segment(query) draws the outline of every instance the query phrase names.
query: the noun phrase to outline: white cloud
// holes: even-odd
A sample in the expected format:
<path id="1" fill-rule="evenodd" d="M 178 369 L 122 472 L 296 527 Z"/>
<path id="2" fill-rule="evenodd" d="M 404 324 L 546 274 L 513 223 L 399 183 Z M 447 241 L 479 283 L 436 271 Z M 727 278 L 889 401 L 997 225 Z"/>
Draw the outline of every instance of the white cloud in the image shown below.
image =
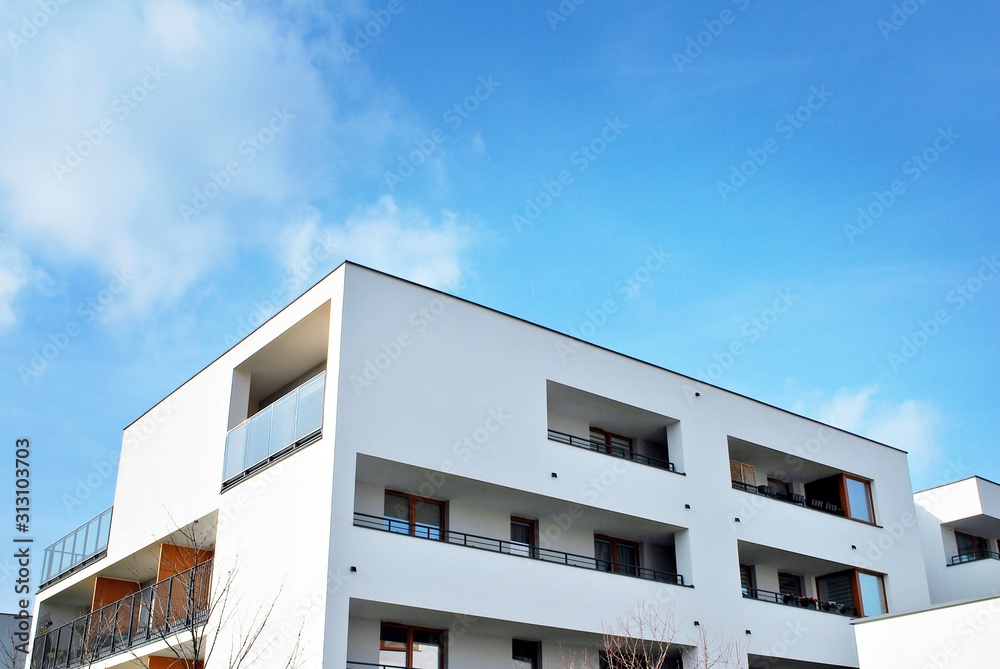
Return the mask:
<path id="1" fill-rule="evenodd" d="M 45 272 L 34 266 L 26 255 L 16 246 L 12 243 L 9 236 L 4 233 L 0 233 L 0 329 L 9 327 L 17 323 L 18 319 L 14 306 L 14 302 L 23 288 L 32 285 L 43 293 L 47 293 L 51 288 L 51 281 Z"/>
<path id="2" fill-rule="evenodd" d="M 383 196 L 373 205 L 359 209 L 339 225 L 322 224 L 320 213 L 314 211 L 302 222 L 286 227 L 279 249 L 281 263 L 293 274 L 320 240 L 337 250 L 339 256 L 431 287 L 454 289 L 462 278 L 461 255 L 472 242 L 473 234 L 471 225 L 460 221 L 456 214 L 446 211 L 433 219 L 416 207 L 400 208 L 391 196 Z"/>
<path id="3" fill-rule="evenodd" d="M 0 92 L 0 214 L 36 267 L 79 266 L 109 273 L 125 267 L 138 277 L 115 309 L 143 312 L 179 297 L 237 247 L 260 247 L 275 236 L 289 209 L 329 193 L 347 173 L 376 170 L 381 147 L 407 123 L 394 114 L 394 96 L 373 86 L 362 64 L 349 65 L 328 55 L 340 38 L 340 26 L 317 4 L 291 0 L 292 7 L 271 7 L 267 16 L 239 2 L 233 12 L 217 12 L 227 3 L 195 3 L 188 0 L 143 0 L 130 4 L 68 3 L 27 41 L 1 36 Z M 10 320 L 12 299 L 25 285 L 16 272 L 5 272 L 0 289 L 0 317 Z M 18 36 L 23 17 L 39 12 L 36 1 L 4 3 L 2 14 Z"/>
<path id="4" fill-rule="evenodd" d="M 895 402 L 878 399 L 878 387 L 870 386 L 856 390 L 841 388 L 831 399 L 817 393 L 809 393 L 796 404 L 795 411 L 838 427 L 909 452 L 908 460 L 912 478 L 922 480 L 931 475 L 934 463 L 941 459 L 941 448 L 938 442 L 938 433 L 942 424 L 941 412 L 930 403 L 912 399 Z"/>

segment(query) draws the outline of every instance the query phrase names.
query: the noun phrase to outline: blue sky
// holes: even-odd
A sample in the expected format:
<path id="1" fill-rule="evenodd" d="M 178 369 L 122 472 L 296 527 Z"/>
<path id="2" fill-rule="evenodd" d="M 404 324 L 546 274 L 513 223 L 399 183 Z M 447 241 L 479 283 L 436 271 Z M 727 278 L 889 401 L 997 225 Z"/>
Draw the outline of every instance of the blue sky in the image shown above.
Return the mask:
<path id="1" fill-rule="evenodd" d="M 258 323 L 347 258 L 396 274 L 908 450 L 916 489 L 975 474 L 1000 481 L 996 438 L 999 307 L 998 136 L 999 7 L 993 2 L 615 2 L 416 3 L 404 0 L 341 3 L 160 0 L 101 5 L 34 1 L 5 3 L 0 11 L 0 416 L 9 453 L 18 436 L 32 439 L 33 535 L 44 546 L 111 505 L 122 429 Z"/>

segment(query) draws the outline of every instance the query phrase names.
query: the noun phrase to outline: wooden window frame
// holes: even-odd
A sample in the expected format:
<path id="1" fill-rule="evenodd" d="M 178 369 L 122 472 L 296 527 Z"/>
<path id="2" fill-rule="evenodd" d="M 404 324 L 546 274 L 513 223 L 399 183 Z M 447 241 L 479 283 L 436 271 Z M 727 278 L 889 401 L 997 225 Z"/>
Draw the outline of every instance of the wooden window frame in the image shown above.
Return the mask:
<path id="1" fill-rule="evenodd" d="M 855 601 L 855 610 L 858 615 L 862 617 L 868 616 L 864 610 L 864 603 L 861 596 L 860 581 L 859 575 L 864 574 L 874 576 L 879 578 L 882 601 L 882 608 L 886 614 L 889 612 L 885 583 L 885 579 L 883 574 L 869 570 L 858 568 L 852 569 L 852 595 Z"/>
<path id="2" fill-rule="evenodd" d="M 972 553 L 987 552 L 991 550 L 991 542 L 989 538 L 984 537 L 977 535 L 973 535 L 965 531 L 954 529 L 956 544 L 956 553 L 960 555 L 969 553 L 963 553 L 960 549 L 958 543 L 958 535 L 962 535 L 971 539 L 972 539 Z M 978 549 L 977 544 L 978 542 L 982 547 Z"/>
<path id="3" fill-rule="evenodd" d="M 622 544 L 629 545 L 635 549 L 636 561 L 635 567 L 637 574 L 641 572 L 641 545 L 639 542 L 631 541 L 607 535 L 595 533 L 594 538 L 595 542 L 599 540 L 609 542 L 611 546 L 612 558 L 611 565 L 613 573 L 620 573 L 619 568 L 621 562 L 618 558 L 618 546 Z M 601 561 L 597 558 L 595 549 L 595 560 Z"/>
<path id="4" fill-rule="evenodd" d="M 418 502 L 429 503 L 438 506 L 440 510 L 440 522 L 439 531 L 441 536 L 439 540 L 445 540 L 447 529 L 446 525 L 447 521 L 447 512 L 446 501 L 412 494 L 394 490 L 386 489 L 383 496 L 383 517 L 388 518 L 385 514 L 384 509 L 384 499 L 386 495 L 391 495 L 408 499 L 409 503 L 408 508 L 408 536 L 418 536 L 416 533 L 416 508 Z"/>
<path id="5" fill-rule="evenodd" d="M 842 473 L 840 476 L 840 483 L 841 507 L 843 508 L 845 517 L 863 523 L 873 525 L 877 525 L 874 501 L 872 493 L 872 481 L 874 480 L 852 474 Z M 865 487 L 869 512 L 872 520 L 866 520 L 855 516 L 851 508 L 847 485 L 847 479 L 851 479 L 863 483 Z"/>
<path id="6" fill-rule="evenodd" d="M 415 631 L 428 632 L 433 632 L 440 635 L 440 642 L 439 669 L 444 669 L 445 665 L 446 634 L 447 630 L 443 630 L 419 626 L 407 625 L 391 622 L 380 622 L 380 628 L 379 651 L 385 650 L 399 652 L 398 648 L 387 648 L 383 646 L 382 632 L 381 627 L 393 627 L 399 629 L 405 629 L 407 634 L 405 667 L 413 667 L 413 634 Z"/>
<path id="7" fill-rule="evenodd" d="M 537 519 L 530 518 L 511 515 L 510 520 L 511 524 L 518 523 L 531 526 L 531 541 L 528 547 L 530 557 L 537 557 L 539 541 L 538 538 L 539 524 Z M 511 544 L 514 544 L 513 539 L 511 539 Z"/>
<path id="8" fill-rule="evenodd" d="M 601 433 L 604 439 L 604 451 L 606 454 L 613 455 L 612 448 L 612 438 L 617 438 L 627 441 L 629 445 L 628 452 L 629 454 L 627 459 L 633 459 L 635 454 L 635 438 L 611 432 L 602 428 L 590 426 L 590 432 L 592 442 L 594 432 Z"/>

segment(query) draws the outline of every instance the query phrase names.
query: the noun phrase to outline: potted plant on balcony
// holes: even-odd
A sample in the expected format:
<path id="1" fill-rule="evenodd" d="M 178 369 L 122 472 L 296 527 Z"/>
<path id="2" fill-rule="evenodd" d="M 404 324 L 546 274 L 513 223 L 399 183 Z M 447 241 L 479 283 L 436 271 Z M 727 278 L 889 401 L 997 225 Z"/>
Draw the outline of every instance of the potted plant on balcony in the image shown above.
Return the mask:
<path id="1" fill-rule="evenodd" d="M 839 610 L 839 605 L 833 601 L 828 600 L 821 603 L 821 607 L 823 611 L 835 611 Z"/>
<path id="2" fill-rule="evenodd" d="M 799 598 L 794 595 L 789 593 L 785 593 L 782 597 L 783 603 L 787 605 L 794 604 Z"/>
<path id="3" fill-rule="evenodd" d="M 854 606 L 847 604 L 839 606 L 839 612 L 844 615 L 855 616 L 855 610 Z"/>
<path id="4" fill-rule="evenodd" d="M 799 599 L 799 606 L 806 608 L 815 608 L 818 602 L 818 598 L 812 597 L 800 596 Z"/>

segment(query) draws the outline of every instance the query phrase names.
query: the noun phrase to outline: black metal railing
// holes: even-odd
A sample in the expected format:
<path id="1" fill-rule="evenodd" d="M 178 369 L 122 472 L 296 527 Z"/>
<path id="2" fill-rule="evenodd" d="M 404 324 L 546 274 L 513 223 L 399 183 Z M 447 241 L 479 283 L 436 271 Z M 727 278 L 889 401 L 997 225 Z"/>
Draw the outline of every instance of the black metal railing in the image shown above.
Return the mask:
<path id="1" fill-rule="evenodd" d="M 950 565 L 954 565 L 988 559 L 1000 560 L 1000 553 L 987 550 L 977 550 L 952 556 Z"/>
<path id="2" fill-rule="evenodd" d="M 203 624 L 208 614 L 212 564 L 211 559 L 63 625 L 40 633 L 34 639 L 31 669 L 63 669 L 92 663 L 101 659 Z"/>
<path id="3" fill-rule="evenodd" d="M 486 537 L 389 518 L 354 512 L 354 526 L 396 533 L 456 545 L 569 566 L 601 571 L 683 586 L 683 575 L 616 562 L 539 547 L 511 541 Z"/>
<path id="4" fill-rule="evenodd" d="M 349 660 L 346 665 L 346 669 L 357 669 L 362 667 L 370 669 L 407 669 L 401 665 L 391 665 L 377 664 L 365 662 L 358 662 Z"/>
<path id="5" fill-rule="evenodd" d="M 732 488 L 784 502 L 842 517 L 846 516 L 844 510 L 838 505 L 828 501 L 812 498 L 808 498 L 802 495 L 794 493 L 787 493 L 777 490 L 771 486 L 750 484 L 732 479 Z"/>
<path id="6" fill-rule="evenodd" d="M 751 599 L 801 608 L 848 616 L 855 616 L 855 610 L 852 605 L 840 604 L 830 601 L 824 601 L 811 597 L 807 597 L 790 594 L 786 594 L 755 588 L 749 588 L 743 587 L 742 592 L 744 598 Z"/>
<path id="7" fill-rule="evenodd" d="M 575 436 L 549 429 L 548 434 L 548 439 L 557 442 L 596 452 L 660 469 L 676 473 L 675 465 L 670 461 L 637 453 L 629 449 L 614 445 L 609 445 L 603 442 Z"/>

